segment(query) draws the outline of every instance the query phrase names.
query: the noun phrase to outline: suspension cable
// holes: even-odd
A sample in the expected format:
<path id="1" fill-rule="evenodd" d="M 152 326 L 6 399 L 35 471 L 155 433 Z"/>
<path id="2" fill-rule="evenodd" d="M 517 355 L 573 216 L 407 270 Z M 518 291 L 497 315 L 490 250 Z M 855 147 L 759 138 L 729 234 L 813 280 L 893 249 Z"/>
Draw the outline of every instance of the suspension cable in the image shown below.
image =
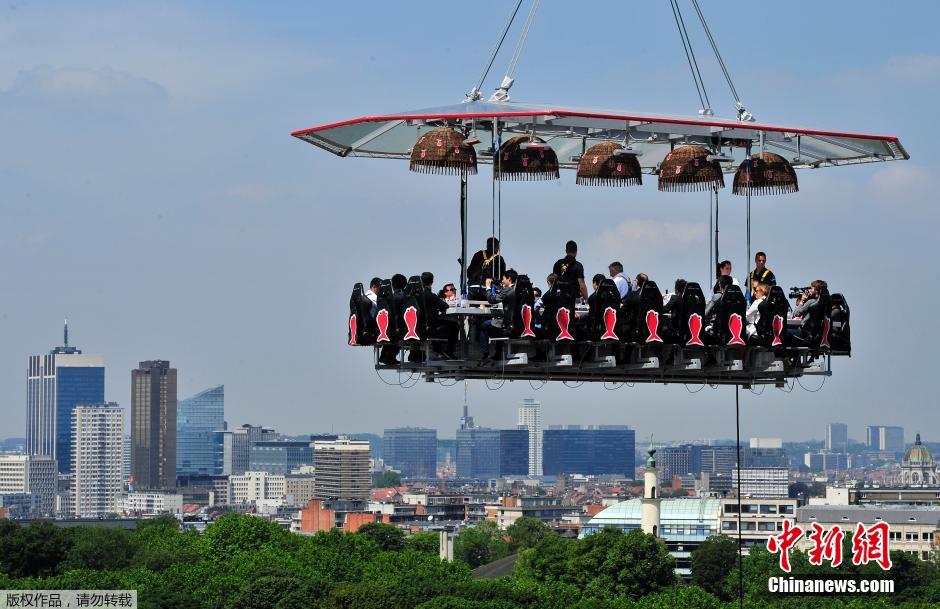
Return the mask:
<path id="1" fill-rule="evenodd" d="M 722 57 L 699 4 L 698 0 L 692 0 L 692 3 L 697 13 L 714 54 L 734 98 L 738 114 L 739 120 L 753 120 L 753 116 L 747 111 L 732 81 L 730 74 Z"/>
<path id="2" fill-rule="evenodd" d="M 743 609 L 744 594 L 743 581 L 743 557 L 742 534 L 741 474 L 741 444 L 740 421 L 740 414 L 739 385 L 735 385 L 736 423 L 737 479 L 737 522 L 738 556 L 739 607 Z"/>
<path id="3" fill-rule="evenodd" d="M 516 66 L 526 42 L 527 37 L 540 3 L 540 0 L 534 0 L 527 17 L 525 24 L 506 73 L 507 77 L 512 78 Z"/>
<path id="4" fill-rule="evenodd" d="M 673 12 L 675 21 L 677 26 L 693 79 L 702 107 L 703 113 L 711 113 L 711 107 L 704 84 L 690 40 L 688 36 L 677 0 L 670 0 L 670 4 Z"/>
<path id="5" fill-rule="evenodd" d="M 475 101 L 481 98 L 480 90 L 491 68 L 522 3 L 522 0 L 518 0 L 506 23 L 496 44 L 493 49 L 487 62 L 476 84 L 471 91 L 467 93 L 465 101 Z"/>

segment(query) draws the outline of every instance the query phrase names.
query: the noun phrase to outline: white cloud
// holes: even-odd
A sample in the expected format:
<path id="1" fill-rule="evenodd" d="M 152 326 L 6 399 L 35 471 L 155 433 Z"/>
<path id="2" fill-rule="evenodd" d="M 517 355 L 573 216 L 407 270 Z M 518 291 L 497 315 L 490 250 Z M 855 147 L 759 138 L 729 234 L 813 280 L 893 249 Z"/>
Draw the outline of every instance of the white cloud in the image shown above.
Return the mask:
<path id="1" fill-rule="evenodd" d="M 893 163 L 871 175 L 869 186 L 875 199 L 895 204 L 900 203 L 910 206 L 918 206 L 923 203 L 931 203 L 935 201 L 934 192 L 936 188 L 935 179 L 933 173 L 925 167 L 907 162 Z"/>
<path id="2" fill-rule="evenodd" d="M 707 236 L 707 229 L 704 224 L 669 222 L 630 219 L 615 227 L 604 230 L 595 240 L 595 247 L 609 256 L 619 256 L 647 255 L 654 253 L 676 252 L 693 244 L 700 245 Z"/>

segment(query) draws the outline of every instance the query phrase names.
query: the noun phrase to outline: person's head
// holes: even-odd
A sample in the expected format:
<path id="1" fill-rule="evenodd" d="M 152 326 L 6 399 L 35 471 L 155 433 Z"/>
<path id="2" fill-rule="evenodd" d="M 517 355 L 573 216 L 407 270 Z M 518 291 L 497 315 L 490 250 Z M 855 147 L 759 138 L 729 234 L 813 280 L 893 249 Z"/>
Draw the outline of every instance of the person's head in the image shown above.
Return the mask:
<path id="1" fill-rule="evenodd" d="M 638 273 L 636 277 L 636 284 L 637 288 L 642 287 L 648 280 L 648 276 L 644 273 Z"/>
<path id="2" fill-rule="evenodd" d="M 429 272 L 423 272 L 421 275 L 421 280 L 422 284 L 425 288 L 429 288 L 433 285 L 434 279 L 433 273 Z"/>
<path id="3" fill-rule="evenodd" d="M 823 280 L 815 280 L 809 284 L 814 294 L 817 295 L 824 289 L 828 288 L 827 282 Z"/>
<path id="4" fill-rule="evenodd" d="M 720 275 L 718 282 L 718 288 L 719 292 L 723 292 L 729 287 L 733 285 L 733 278 L 729 275 Z"/>
<path id="5" fill-rule="evenodd" d="M 378 277 L 373 277 L 370 282 L 370 290 L 377 293 L 381 285 L 381 279 Z"/>
<path id="6" fill-rule="evenodd" d="M 565 249 L 566 254 L 572 256 L 577 256 L 578 248 L 576 242 L 570 239 L 566 244 Z"/>
<path id="7" fill-rule="evenodd" d="M 728 260 L 723 260 L 719 265 L 718 270 L 719 276 L 730 276 L 732 272 L 732 263 Z"/>
<path id="8" fill-rule="evenodd" d="M 595 290 L 599 287 L 600 283 L 604 280 L 604 276 L 601 274 L 595 274 L 595 275 L 592 280 L 593 287 Z"/>
<path id="9" fill-rule="evenodd" d="M 407 278 L 402 274 L 394 274 L 391 280 L 391 284 L 393 289 L 398 290 L 402 290 L 406 287 L 407 283 Z"/>
<path id="10" fill-rule="evenodd" d="M 491 254 L 499 250 L 499 240 L 495 237 L 491 237 L 487 239 L 486 248 L 487 252 Z"/>
<path id="11" fill-rule="evenodd" d="M 762 283 L 758 283 L 756 287 L 755 292 L 758 298 L 765 298 L 769 294 L 770 288 L 769 284 Z"/>
<path id="12" fill-rule="evenodd" d="M 541 288 L 537 287 L 533 287 L 533 295 L 535 298 L 539 298 L 542 296 L 542 292 Z"/>
<path id="13" fill-rule="evenodd" d="M 441 293 L 444 294 L 444 298 L 452 298 L 457 295 L 457 288 L 453 283 L 448 283 L 441 289 Z"/>
<path id="14" fill-rule="evenodd" d="M 510 268 L 505 271 L 502 276 L 502 286 L 509 286 L 516 283 L 517 278 L 518 274 L 515 270 Z"/>
<path id="15" fill-rule="evenodd" d="M 765 266 L 767 257 L 765 253 L 759 250 L 755 256 L 755 264 L 756 268 L 761 269 Z"/>
<path id="16" fill-rule="evenodd" d="M 609 264 L 609 273 L 612 278 L 619 274 L 623 272 L 623 266 L 621 262 L 616 261 Z"/>
<path id="17" fill-rule="evenodd" d="M 675 294 L 680 295 L 683 293 L 685 288 L 687 284 L 686 280 L 680 278 L 676 280 L 674 286 L 674 290 Z"/>
<path id="18" fill-rule="evenodd" d="M 557 278 L 557 274 L 553 273 L 552 273 L 548 275 L 546 279 L 548 288 L 550 289 L 554 283 Z"/>

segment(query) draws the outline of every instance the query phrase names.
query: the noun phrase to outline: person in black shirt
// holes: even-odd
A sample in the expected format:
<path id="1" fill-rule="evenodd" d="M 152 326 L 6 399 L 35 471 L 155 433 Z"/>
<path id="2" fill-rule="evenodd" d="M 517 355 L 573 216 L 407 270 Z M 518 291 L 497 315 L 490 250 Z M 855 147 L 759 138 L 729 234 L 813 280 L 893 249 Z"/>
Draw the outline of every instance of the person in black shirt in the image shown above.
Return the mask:
<path id="1" fill-rule="evenodd" d="M 563 283 L 563 288 L 570 294 L 576 297 L 579 295 L 586 302 L 588 294 L 584 278 L 584 270 L 582 264 L 576 260 L 577 252 L 577 243 L 569 240 L 566 244 L 566 256 L 555 263 L 552 272 L 557 275 L 557 280 Z"/>
<path id="2" fill-rule="evenodd" d="M 506 269 L 506 263 L 499 251 L 499 242 L 497 238 L 491 237 L 487 239 L 486 248 L 475 253 L 472 258 L 467 269 L 467 279 L 469 299 L 485 301 L 492 284 L 498 283 Z"/>
<path id="3" fill-rule="evenodd" d="M 436 345 L 432 345 L 436 355 L 445 356 L 450 359 L 456 359 L 455 353 L 458 334 L 458 325 L 455 319 L 450 319 L 444 316 L 448 308 L 448 304 L 439 296 L 433 292 L 434 275 L 430 272 L 422 272 L 421 279 L 424 290 L 424 306 L 429 336 L 433 338 L 442 338 L 448 340 L 443 350 L 439 349 Z"/>
<path id="4" fill-rule="evenodd" d="M 765 266 L 767 258 L 765 252 L 759 251 L 755 256 L 755 267 L 750 273 L 748 278 L 749 294 L 749 301 L 753 301 L 756 297 L 755 293 L 756 287 L 753 280 L 772 286 L 776 285 L 776 281 L 774 273 Z"/>

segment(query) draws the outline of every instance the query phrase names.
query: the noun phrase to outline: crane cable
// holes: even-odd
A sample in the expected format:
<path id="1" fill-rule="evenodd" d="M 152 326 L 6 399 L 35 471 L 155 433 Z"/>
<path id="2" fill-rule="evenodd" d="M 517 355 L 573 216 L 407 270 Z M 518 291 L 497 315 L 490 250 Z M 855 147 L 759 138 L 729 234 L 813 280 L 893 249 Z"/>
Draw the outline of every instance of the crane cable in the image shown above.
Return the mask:
<path id="1" fill-rule="evenodd" d="M 684 50 L 689 66 L 701 105 L 701 113 L 709 115 L 712 114 L 711 106 L 700 70 L 699 69 L 693 48 L 678 4 L 678 0 L 670 0 L 670 3 L 679 34 L 682 41 Z"/>
<path id="2" fill-rule="evenodd" d="M 466 95 L 465 101 L 475 101 L 481 98 L 480 90 L 491 68 L 522 3 L 522 0 L 518 0 L 506 23 L 496 44 L 491 52 L 490 56 L 475 86 Z"/>
<path id="3" fill-rule="evenodd" d="M 698 0 L 692 0 L 692 3 L 697 13 L 714 54 L 734 98 L 739 120 L 753 120 L 753 118 L 746 109 L 732 81 L 729 70 L 723 60 L 713 36 L 712 35 L 700 6 Z"/>
<path id="4" fill-rule="evenodd" d="M 512 78 L 516 66 L 526 42 L 527 37 L 540 3 L 540 0 L 534 0 L 527 17 L 527 19 L 506 73 L 506 78 Z"/>

